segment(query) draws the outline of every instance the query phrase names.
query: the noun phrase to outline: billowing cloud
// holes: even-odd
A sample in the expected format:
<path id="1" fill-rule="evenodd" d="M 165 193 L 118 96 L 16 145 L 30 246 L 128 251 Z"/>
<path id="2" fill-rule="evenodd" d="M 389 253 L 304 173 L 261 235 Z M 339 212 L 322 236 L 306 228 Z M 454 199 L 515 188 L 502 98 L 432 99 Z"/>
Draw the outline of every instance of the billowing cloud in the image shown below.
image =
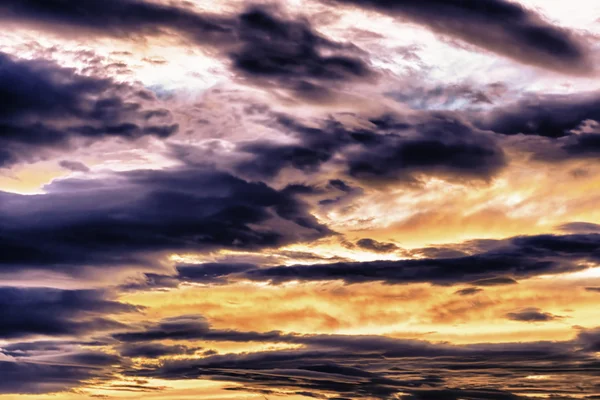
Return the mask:
<path id="1" fill-rule="evenodd" d="M 488 180 L 500 171 L 506 164 L 504 152 L 491 136 L 479 131 L 464 121 L 451 114 L 435 113 L 425 113 L 408 117 L 388 114 L 366 120 L 371 128 L 352 128 L 333 120 L 324 121 L 321 127 L 310 127 L 286 116 L 278 116 L 277 123 L 288 130 L 297 143 L 281 144 L 270 142 L 255 142 L 240 145 L 239 150 L 250 154 L 250 159 L 239 163 L 236 168 L 239 173 L 267 179 L 276 175 L 286 168 L 292 168 L 309 174 L 317 172 L 327 163 L 341 165 L 340 173 L 366 184 L 377 185 L 395 183 L 417 184 L 422 176 L 434 176 L 452 180 Z"/>
<path id="2" fill-rule="evenodd" d="M 169 119 L 169 111 L 156 118 L 154 113 L 158 104 L 148 99 L 148 92 L 123 84 L 119 84 L 107 78 L 98 78 L 81 75 L 71 69 L 62 67 L 44 60 L 16 60 L 0 52 L 0 101 L 6 105 L 0 112 L 0 146 L 0 167 L 10 166 L 20 162 L 38 161 L 45 150 L 69 148 L 75 139 L 90 141 L 114 137 L 132 140 L 147 135 L 164 138 L 176 132 L 179 127 Z"/>
<path id="3" fill-rule="evenodd" d="M 137 170 L 113 174 L 105 179 L 68 179 L 57 181 L 46 187 L 47 194 L 28 196 L 0 192 L 0 219 L 3 225 L 0 263 L 4 272 L 17 270 L 24 267 L 50 270 L 75 272 L 86 266 L 153 265 L 148 254 L 159 254 L 166 251 L 199 251 L 217 248 L 253 249 L 278 246 L 286 243 L 323 237 L 331 232 L 308 213 L 307 207 L 290 192 L 275 190 L 262 183 L 248 182 L 225 173 L 209 169 L 173 169 L 169 170 Z"/>
<path id="4" fill-rule="evenodd" d="M 80 34 L 115 37 L 128 40 L 153 36 L 175 34 L 182 36 L 202 47 L 208 47 L 221 53 L 221 57 L 230 59 L 233 70 L 245 77 L 259 80 L 258 84 L 273 83 L 301 92 L 328 91 L 327 87 L 320 87 L 316 82 L 339 81 L 368 78 L 374 74 L 369 65 L 358 56 L 351 46 L 345 46 L 329 40 L 315 32 L 307 20 L 294 20 L 283 17 L 265 7 L 253 7 L 237 15 L 227 14 L 221 15 L 202 13 L 191 7 L 179 7 L 172 5 L 140 0 L 112 0 L 108 2 L 95 0 L 82 3 L 75 1 L 47 2 L 35 0 L 22 1 L 6 1 L 1 4 L 2 19 L 28 25 L 67 37 Z"/>
<path id="5" fill-rule="evenodd" d="M 240 16 L 240 24 L 239 33 L 242 44 L 241 49 L 234 52 L 232 57 L 235 68 L 249 76 L 275 78 L 280 82 L 291 83 L 298 90 L 303 91 L 306 85 L 311 85 L 310 80 L 340 81 L 356 78 L 367 78 L 371 73 L 367 64 L 355 57 L 351 57 L 340 54 L 325 56 L 320 53 L 321 48 L 331 51 L 339 51 L 341 46 L 324 38 L 313 32 L 310 26 L 304 21 L 286 21 L 278 18 L 261 9 L 252 9 Z"/>

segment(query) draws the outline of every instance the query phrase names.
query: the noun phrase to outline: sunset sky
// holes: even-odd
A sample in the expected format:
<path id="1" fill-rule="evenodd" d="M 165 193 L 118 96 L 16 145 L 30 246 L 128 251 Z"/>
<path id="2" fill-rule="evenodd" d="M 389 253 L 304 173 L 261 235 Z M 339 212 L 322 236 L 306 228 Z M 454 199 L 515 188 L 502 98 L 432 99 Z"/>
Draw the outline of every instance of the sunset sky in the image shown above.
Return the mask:
<path id="1" fill-rule="evenodd" d="M 600 0 L 289 0 L 0 0 L 0 251 L 0 400 L 152 399 L 157 400 L 350 400 L 449 400 L 600 399 Z"/>

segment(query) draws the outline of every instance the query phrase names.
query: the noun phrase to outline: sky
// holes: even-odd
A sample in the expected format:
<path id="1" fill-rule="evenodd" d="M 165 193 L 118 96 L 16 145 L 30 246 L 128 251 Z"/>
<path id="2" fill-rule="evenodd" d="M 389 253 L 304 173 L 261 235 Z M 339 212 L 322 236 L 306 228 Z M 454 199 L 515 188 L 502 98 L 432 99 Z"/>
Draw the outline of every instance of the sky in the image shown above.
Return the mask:
<path id="1" fill-rule="evenodd" d="M 157 400 L 328 400 L 453 400 L 600 399 L 600 2 L 593 0 L 155 0 L 0 0 L 0 193 L 0 400 L 152 399 Z"/>

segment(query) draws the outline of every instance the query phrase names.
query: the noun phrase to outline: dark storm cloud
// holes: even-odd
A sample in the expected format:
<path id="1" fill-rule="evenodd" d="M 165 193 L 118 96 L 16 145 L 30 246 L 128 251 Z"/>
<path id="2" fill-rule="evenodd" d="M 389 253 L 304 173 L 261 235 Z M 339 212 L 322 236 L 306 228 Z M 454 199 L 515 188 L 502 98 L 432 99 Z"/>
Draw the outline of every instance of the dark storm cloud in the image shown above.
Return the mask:
<path id="1" fill-rule="evenodd" d="M 530 96 L 510 106 L 497 108 L 487 113 L 474 117 L 475 125 L 481 128 L 504 134 L 511 135 L 521 134 L 542 136 L 552 138 L 557 138 L 571 135 L 571 131 L 579 127 L 587 120 L 600 120 L 600 94 L 594 92 L 575 95 L 560 95 Z M 584 151 L 576 141 L 570 145 L 574 146 L 572 151 Z"/>
<path id="2" fill-rule="evenodd" d="M 589 57 L 587 46 L 570 31 L 551 25 L 533 12 L 514 2 L 503 0 L 427 0 L 420 1 L 399 0 L 327 0 L 328 3 L 353 5 L 408 19 L 416 23 L 421 24 L 439 33 L 448 35 L 484 49 L 513 59 L 520 62 L 567 73 L 584 74 L 591 72 L 592 66 Z"/>
<path id="3" fill-rule="evenodd" d="M 449 113 L 421 113 L 418 117 L 408 118 L 392 115 L 385 115 L 366 121 L 371 128 L 349 128 L 339 122 L 331 120 L 323 121 L 320 127 L 309 127 L 286 116 L 277 116 L 277 125 L 287 130 L 297 142 L 292 144 L 279 144 L 272 142 L 256 142 L 240 145 L 238 149 L 251 155 L 247 160 L 236 165 L 236 172 L 253 177 L 271 178 L 287 167 L 309 173 L 317 172 L 324 164 L 329 162 L 342 167 L 344 174 L 363 183 L 374 185 L 397 182 L 416 184 L 423 175 L 436 176 L 453 180 L 488 180 L 501 170 L 506 164 L 504 153 L 493 137 L 480 131 Z"/>
<path id="4" fill-rule="evenodd" d="M 9 339 L 37 335 L 55 336 L 74 335 L 89 332 L 96 332 L 118 328 L 123 328 L 121 324 L 110 318 L 110 314 L 136 312 L 137 308 L 131 305 L 122 303 L 112 299 L 102 292 L 87 290 L 65 290 L 42 288 L 26 288 L 0 287 L 0 318 L 2 322 L 0 326 L 0 338 Z"/>
<path id="5" fill-rule="evenodd" d="M 363 131 L 355 132 L 353 137 L 363 145 L 364 150 L 350 151 L 347 156 L 348 170 L 349 175 L 360 180 L 384 183 L 398 181 L 415 182 L 421 174 L 457 180 L 470 179 L 490 179 L 506 165 L 504 153 L 492 137 L 481 133 L 464 121 L 448 113 L 424 113 L 415 121 L 405 121 L 401 118 L 391 115 L 385 115 L 369 120 L 375 127 L 378 134 Z"/>
<path id="6" fill-rule="evenodd" d="M 97 78 L 80 75 L 72 69 L 64 68 L 45 60 L 16 60 L 0 52 L 0 103 L 4 104 L 0 112 L 0 167 L 9 166 L 22 161 L 36 161 L 45 150 L 69 147 L 73 139 L 92 140 L 113 137 L 117 137 L 131 140 L 146 135 L 166 137 L 175 132 L 178 127 L 170 122 L 169 115 L 149 121 L 143 117 L 151 103 L 145 102 L 136 94 L 137 90 L 124 84 L 118 84 L 109 79 Z M 73 167 L 72 161 L 67 165 Z"/>
<path id="7" fill-rule="evenodd" d="M 309 80 L 326 81 L 342 81 L 355 78 L 367 78 L 371 73 L 369 67 L 358 58 L 344 55 L 340 52 L 341 46 L 326 39 L 315 33 L 306 21 L 292 21 L 279 18 L 262 9 L 254 8 L 240 15 L 239 36 L 242 44 L 241 49 L 235 51 L 232 56 L 234 67 L 249 76 L 254 77 L 275 78 L 279 84 L 285 83 L 302 92 L 306 92 L 308 87 L 315 88 Z M 336 50 L 338 54 L 327 56 L 321 55 L 321 49 L 328 50 Z"/>
<path id="8" fill-rule="evenodd" d="M 225 273 L 218 275 L 219 281 L 245 279 L 276 284 L 292 281 L 325 281 L 340 280 L 348 284 L 371 282 L 383 282 L 389 284 L 423 283 L 427 282 L 438 285 L 449 285 L 467 283 L 477 286 L 485 286 L 515 284 L 517 280 L 540 275 L 565 273 L 578 271 L 586 268 L 581 262 L 600 262 L 600 235 L 596 234 L 586 235 L 545 235 L 517 237 L 505 240 L 502 246 L 477 254 L 461 257 L 447 258 L 416 259 L 393 261 L 347 262 L 307 265 L 281 266 L 249 269 L 241 272 L 237 271 L 230 273 L 228 278 Z M 211 264 L 210 269 L 217 268 Z"/>
<path id="9" fill-rule="evenodd" d="M 279 246 L 286 243 L 315 239 L 332 233 L 308 213 L 307 206 L 296 198 L 293 191 L 277 191 L 261 183 L 248 182 L 225 173 L 199 167 L 194 169 L 139 170 L 111 174 L 103 179 L 74 179 L 57 180 L 46 187 L 47 194 L 27 196 L 0 192 L 0 271 L 13 272 L 23 268 L 49 269 L 73 273 L 85 266 L 113 265 L 118 266 L 155 264 L 160 252 L 203 250 L 218 248 L 254 249 Z"/>
<path id="10" fill-rule="evenodd" d="M 528 322 L 546 322 L 551 321 L 562 318 L 562 317 L 545 312 L 544 312 L 538 308 L 530 307 L 514 312 L 506 314 L 506 317 L 511 320 L 517 321 Z"/>
<path id="11" fill-rule="evenodd" d="M 592 354 L 597 349 L 598 337 L 596 330 L 582 331 L 574 341 L 461 345 L 435 344 L 417 340 L 398 339 L 380 336 L 316 335 L 281 334 L 272 332 L 260 337 L 254 332 L 228 331 L 226 335 L 203 324 L 195 330 L 195 337 L 188 332 L 182 337 L 177 328 L 163 329 L 168 320 L 160 323 L 161 338 L 228 341 L 253 336 L 255 341 L 280 342 L 304 345 L 297 349 L 250 353 L 215 355 L 192 359 L 166 360 L 158 366 L 128 369 L 130 375 L 168 379 L 213 379 L 243 384 L 248 389 L 277 391 L 284 390 L 305 391 L 316 396 L 336 395 L 352 398 L 390 399 L 402 393 L 414 395 L 408 398 L 432 398 L 517 399 L 531 388 L 539 392 L 555 393 L 562 376 L 569 376 L 571 382 L 578 382 L 577 390 L 566 386 L 563 393 L 593 393 L 600 365 Z M 531 381 L 526 378 L 532 375 L 553 375 L 546 381 Z M 149 340 L 149 336 L 126 334 L 123 338 Z M 155 339 L 156 326 L 146 332 L 154 332 L 150 339 Z M 168 331 L 176 332 L 170 336 L 163 335 Z"/>
<path id="12" fill-rule="evenodd" d="M 293 20 L 277 15 L 274 10 L 254 7 L 238 15 L 215 15 L 198 13 L 191 7 L 186 8 L 137 0 L 89 0 L 82 2 L 77 0 L 57 1 L 30 0 L 22 1 L 8 0 L 0 4 L 1 18 L 10 22 L 30 24 L 63 35 L 72 36 L 89 34 L 114 36 L 122 38 L 135 38 L 167 33 L 176 33 L 201 46 L 212 46 L 231 60 L 233 69 L 246 77 L 259 79 L 261 84 L 272 82 L 305 93 L 307 87 L 319 87 L 326 92 L 328 88 L 317 85 L 315 81 L 343 81 L 347 79 L 365 79 L 373 74 L 366 63 L 356 56 L 356 50 L 330 41 L 315 32 L 306 20 Z M 323 55 L 324 50 L 333 54 Z"/>
<path id="13" fill-rule="evenodd" d="M 396 181 L 415 182 L 419 175 L 430 175 L 460 180 L 467 179 L 490 179 L 505 166 L 506 162 L 503 151 L 492 138 L 475 132 L 472 128 L 455 119 L 440 115 L 416 126 L 420 136 L 408 139 L 400 134 L 391 134 L 381 137 L 374 137 L 374 142 L 366 142 L 365 151 L 350 152 L 348 156 L 348 175 L 360 180 L 386 183 Z"/>

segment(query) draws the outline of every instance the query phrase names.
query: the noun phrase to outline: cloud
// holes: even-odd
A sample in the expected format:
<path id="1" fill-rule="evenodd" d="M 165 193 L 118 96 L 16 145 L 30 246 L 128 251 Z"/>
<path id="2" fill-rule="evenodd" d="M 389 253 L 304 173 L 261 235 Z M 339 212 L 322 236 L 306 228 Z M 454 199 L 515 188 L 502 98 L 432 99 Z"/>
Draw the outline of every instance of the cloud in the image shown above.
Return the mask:
<path id="1" fill-rule="evenodd" d="M 514 284 L 518 280 L 541 275 L 558 274 L 578 271 L 587 268 L 579 263 L 585 261 L 596 263 L 600 262 L 600 235 L 596 234 L 586 235 L 545 235 L 514 237 L 506 240 L 500 245 L 492 249 L 476 254 L 461 257 L 445 258 L 413 259 L 394 261 L 350 262 L 340 262 L 324 264 L 280 266 L 249 269 L 249 267 L 227 273 L 227 266 L 223 267 L 222 273 L 207 273 L 222 282 L 228 280 L 248 280 L 278 284 L 293 281 L 332 281 L 339 280 L 349 284 L 372 282 L 383 282 L 389 284 L 428 283 L 439 285 L 451 285 L 467 283 L 477 286 L 488 286 Z M 210 263 L 208 271 L 219 271 L 216 265 Z M 202 265 L 194 267 L 201 271 Z"/>
<path id="2" fill-rule="evenodd" d="M 511 320 L 517 321 L 528 322 L 546 322 L 551 321 L 562 318 L 562 317 L 545 312 L 542 311 L 538 308 L 533 307 L 529 307 L 518 311 L 506 314 L 506 317 Z"/>
<path id="3" fill-rule="evenodd" d="M 428 247 L 424 248 L 412 250 L 412 254 L 418 256 L 426 258 L 456 258 L 466 256 L 469 254 L 465 252 L 457 249 L 451 248 L 439 247 Z"/>
<path id="4" fill-rule="evenodd" d="M 157 265 L 156 256 L 168 251 L 203 251 L 218 248 L 257 249 L 319 238 L 333 233 L 309 214 L 307 206 L 296 197 L 293 191 L 275 190 L 262 183 L 244 181 L 229 174 L 208 168 L 195 167 L 158 170 L 135 170 L 110 174 L 103 178 L 69 179 L 57 180 L 45 187 L 47 193 L 29 196 L 0 192 L 0 220 L 4 228 L 0 236 L 0 271 L 13 272 L 25 268 L 52 270 L 59 272 L 76 273 L 86 266 L 98 266 Z"/>
<path id="5" fill-rule="evenodd" d="M 84 3 L 73 0 L 49 3 L 42 0 L 6 0 L 0 6 L 3 22 L 31 26 L 65 36 L 92 35 L 132 39 L 168 33 L 176 33 L 200 45 L 215 46 L 230 50 L 236 67 L 253 75 L 290 75 L 294 72 L 300 76 L 327 80 L 368 75 L 368 67 L 358 59 L 341 54 L 322 56 L 315 50 L 321 46 L 332 48 L 332 44 L 310 30 L 305 22 L 292 22 L 279 19 L 257 7 L 238 16 L 201 13 L 191 7 L 182 7 L 139 0 L 89 0 Z M 569 73 L 582 74 L 590 71 L 590 63 L 585 44 L 572 33 L 543 21 L 539 16 L 517 4 L 503 0 L 486 0 L 485 8 L 474 0 L 466 2 L 455 0 L 449 1 L 431 0 L 415 3 L 402 0 L 389 1 L 371 0 L 331 0 L 332 6 L 340 3 L 363 7 L 406 18 L 440 32 L 521 62 Z M 294 79 L 299 88 L 314 85 L 309 81 Z"/>
<path id="6" fill-rule="evenodd" d="M 4 377 L 0 381 L 0 394 L 43 394 L 69 391 L 92 381 L 101 384 L 114 378 L 114 368 L 122 366 L 122 360 L 117 356 L 97 351 L 86 349 L 82 346 L 90 346 L 90 343 L 82 343 L 63 341 L 38 341 L 36 342 L 22 342 L 5 345 L 0 348 L 0 354 L 9 354 L 11 357 L 10 361 L 0 361 L 0 374 Z"/>
<path id="7" fill-rule="evenodd" d="M 381 137 L 374 137 L 374 143 L 368 144 L 364 151 L 352 152 L 348 154 L 348 175 L 360 180 L 387 183 L 396 181 L 413 182 L 421 175 L 436 176 L 452 180 L 472 179 L 488 180 L 506 165 L 503 151 L 491 138 L 473 133 L 470 128 L 457 121 L 453 121 L 443 117 L 433 119 L 419 126 L 421 137 L 405 138 L 401 135 L 391 134 Z"/>
<path id="8" fill-rule="evenodd" d="M 274 9 L 253 6 L 238 15 L 227 14 L 221 15 L 202 13 L 191 7 L 183 7 L 140 0 L 93 0 L 82 3 L 75 0 L 48 3 L 42 0 L 10 1 L 1 3 L 2 18 L 11 23 L 27 24 L 67 37 L 81 34 L 132 39 L 168 34 L 177 34 L 202 47 L 208 47 L 219 52 L 221 57 L 230 59 L 232 70 L 264 87 L 267 83 L 295 90 L 306 97 L 315 96 L 317 91 L 327 92 L 329 88 L 318 83 L 370 78 L 374 73 L 368 64 L 357 56 L 356 49 L 333 42 L 316 33 L 305 19 L 294 20 L 283 17 Z"/>
<path id="9" fill-rule="evenodd" d="M 594 329 L 590 329 L 584 330 L 579 333 L 577 338 L 577 342 L 583 345 L 583 350 L 590 352 L 600 352 L 600 329 L 596 328 Z"/>
<path id="10" fill-rule="evenodd" d="M 264 333 L 254 332 L 243 332 L 232 330 L 222 330 L 212 329 L 209 323 L 203 316 L 197 315 L 186 315 L 184 316 L 175 317 L 165 319 L 156 325 L 150 326 L 145 330 L 137 332 L 126 332 L 113 334 L 113 338 L 123 342 L 141 342 L 163 340 L 189 340 L 196 339 L 220 341 L 245 342 L 259 341 L 264 342 L 274 341 L 274 342 L 286 340 L 284 335 L 277 331 Z"/>
<path id="11" fill-rule="evenodd" d="M 409 117 L 387 114 L 363 121 L 369 126 L 364 128 L 348 127 L 336 120 L 325 120 L 317 127 L 307 126 L 285 115 L 277 116 L 275 125 L 287 130 L 296 143 L 280 143 L 261 141 L 239 144 L 238 150 L 248 155 L 246 160 L 237 163 L 234 168 L 238 173 L 251 177 L 263 179 L 273 178 L 287 168 L 299 170 L 307 174 L 314 174 L 321 170 L 325 164 L 340 169 L 339 174 L 367 185 L 380 185 L 392 183 L 417 184 L 422 176 L 434 176 L 454 181 L 475 180 L 489 180 L 507 165 L 504 153 L 493 137 L 474 128 L 467 122 L 450 113 L 440 113 L 422 112 Z"/>
<path id="12" fill-rule="evenodd" d="M 477 280 L 471 283 L 472 285 L 479 286 L 495 286 L 508 285 L 517 284 L 518 282 L 514 279 L 510 277 L 502 276 L 498 276 L 500 277 L 486 278 Z"/>
<path id="13" fill-rule="evenodd" d="M 600 233 L 600 224 L 597 224 L 585 222 L 570 222 L 572 223 L 561 224 L 557 229 L 565 232 L 576 233 Z"/>
<path id="14" fill-rule="evenodd" d="M 357 241 L 356 244 L 359 247 L 363 249 L 379 253 L 387 253 L 396 251 L 400 249 L 398 246 L 393 243 L 389 243 L 379 242 L 369 238 L 364 238 Z"/>
<path id="15" fill-rule="evenodd" d="M 95 364 L 87 365 L 82 363 L 76 364 L 54 364 L 22 362 L 6 362 L 0 361 L 0 373 L 3 378 L 0 382 L 0 393 L 5 394 L 41 394 L 65 391 L 79 386 L 90 379 L 99 379 L 108 380 L 111 376 L 107 371 L 100 368 Z"/>
<path id="16" fill-rule="evenodd" d="M 37 161 L 45 151 L 59 149 L 63 150 L 68 149 L 75 139 L 86 140 L 97 140 L 115 137 L 131 140 L 147 135 L 161 137 L 166 137 L 176 132 L 179 126 L 172 123 L 169 112 L 158 118 L 147 118 L 147 112 L 152 113 L 157 104 L 139 96 L 142 91 L 125 84 L 119 84 L 109 79 L 90 77 L 78 74 L 75 70 L 61 67 L 45 60 L 16 60 L 0 52 L 0 102 L 7 105 L 0 110 L 0 129 L 2 133 L 0 140 L 0 167 L 6 167 L 21 162 L 30 162 Z"/>
<path id="17" fill-rule="evenodd" d="M 480 128 L 495 131 L 493 132 L 509 135 L 521 134 L 557 138 L 569 136 L 573 130 L 580 127 L 586 120 L 600 120 L 600 95 L 594 92 L 569 95 L 530 95 L 513 104 L 496 108 L 488 112 L 476 114 L 473 118 L 474 124 Z M 575 146 L 574 151 L 577 147 L 576 143 L 570 143 Z"/>
<path id="18" fill-rule="evenodd" d="M 88 172 L 91 170 L 85 164 L 75 161 L 63 160 L 59 162 L 59 164 L 62 168 L 64 168 L 73 172 Z"/>
<path id="19" fill-rule="evenodd" d="M 589 74 L 592 69 L 589 51 L 585 42 L 573 33 L 545 21 L 535 13 L 514 2 L 503 0 L 448 0 L 427 0 L 415 2 L 404 0 L 328 0 L 330 4 L 344 4 L 357 6 L 402 18 L 421 24 L 438 33 L 450 36 L 478 47 L 510 58 L 519 62 L 561 72 L 575 74 Z"/>
<path id="20" fill-rule="evenodd" d="M 438 83 L 430 87 L 426 86 L 427 82 L 420 80 L 415 82 L 413 87 L 404 87 L 399 90 L 391 90 L 386 92 L 385 95 L 397 101 L 410 105 L 410 109 L 421 110 L 449 110 L 458 108 L 467 110 L 490 106 L 505 95 L 509 90 L 506 85 L 498 82 L 484 85 L 472 85 L 464 83 L 458 84 L 442 84 Z"/>
<path id="21" fill-rule="evenodd" d="M 364 182 L 384 183 L 417 181 L 421 175 L 434 176 L 451 180 L 488 180 L 501 170 L 506 163 L 503 151 L 492 138 L 479 132 L 464 121 L 449 113 L 423 113 L 414 121 L 390 114 L 370 119 L 376 130 L 355 132 L 353 137 L 362 144 L 362 149 L 349 151 L 346 155 L 348 175 Z"/>
<path id="22" fill-rule="evenodd" d="M 466 289 L 461 289 L 455 292 L 459 295 L 462 296 L 467 296 L 479 293 L 483 291 L 483 289 L 477 288 L 464 288 Z"/>
<path id="23" fill-rule="evenodd" d="M 226 18 L 198 14 L 189 9 L 140 0 L 89 0 L 82 3 L 75 0 L 60 1 L 28 0 L 8 0 L 1 3 L 2 18 L 8 22 L 33 25 L 35 27 L 52 31 L 62 35 L 71 36 L 93 33 L 99 35 L 126 38 L 134 38 L 146 35 L 154 35 L 172 30 L 204 43 L 211 41 L 218 41 L 221 37 L 230 35 L 232 30 L 231 22 Z"/>
<path id="24" fill-rule="evenodd" d="M 111 299 L 106 293 L 100 291 L 86 290 L 64 290 L 45 288 L 26 288 L 0 287 L 0 313 L 3 322 L 0 328 L 0 338 L 6 339 L 19 338 L 36 335 L 55 336 L 77 335 L 87 333 L 94 333 L 124 327 L 110 316 L 116 314 L 129 313 L 139 311 L 134 306 Z"/>
<path id="25" fill-rule="evenodd" d="M 573 160 L 587 160 L 594 161 L 600 154 L 600 129 L 597 128 L 595 132 L 591 132 L 575 133 L 566 137 L 558 139 L 552 146 L 538 146 L 532 149 L 535 159 L 552 163 Z"/>
<path id="26" fill-rule="evenodd" d="M 126 291 L 151 290 L 164 290 L 178 287 L 180 283 L 179 279 L 173 276 L 154 273 L 144 273 L 141 278 L 142 279 L 137 278 L 129 280 L 119 286 L 119 290 Z"/>
<path id="27" fill-rule="evenodd" d="M 195 265 L 177 266 L 177 278 L 184 282 L 207 283 L 227 283 L 227 275 L 243 272 L 255 268 L 255 266 L 251 264 L 231 263 L 233 264 L 219 263 L 207 263 L 199 265 Z"/>
<path id="28" fill-rule="evenodd" d="M 301 335 L 272 332 L 261 335 L 253 332 L 213 330 L 199 317 L 188 316 L 163 321 L 143 332 L 115 335 L 118 340 L 196 339 L 220 341 L 234 341 L 253 336 L 253 340 L 265 342 L 280 342 L 303 345 L 299 348 L 234 354 L 209 355 L 201 358 L 187 358 L 165 361 L 159 365 L 127 369 L 130 375 L 174 380 L 185 379 L 213 379 L 244 384 L 246 390 L 273 391 L 301 391 L 320 397 L 335 395 L 353 398 L 391 399 L 403 392 L 410 399 L 431 398 L 518 399 L 532 388 L 538 393 L 555 393 L 561 378 L 552 376 L 566 374 L 583 384 L 575 390 L 571 385 L 564 392 L 569 395 L 573 390 L 593 393 L 599 366 L 593 355 L 597 340 L 596 332 L 592 330 L 581 332 L 574 341 L 457 345 L 365 335 Z M 548 375 L 549 381 L 532 381 L 527 378 L 533 375 Z M 192 332 L 188 331 L 196 323 L 200 324 Z M 185 326 L 185 335 L 181 334 L 181 324 Z M 574 351 L 583 347 L 583 352 Z"/>
<path id="29" fill-rule="evenodd" d="M 191 355 L 201 348 L 192 348 L 180 345 L 165 345 L 158 343 L 148 343 L 150 344 L 130 345 L 124 345 L 119 348 L 120 356 L 133 358 L 138 357 L 150 358 L 155 359 L 161 357 L 179 355 Z"/>
<path id="30" fill-rule="evenodd" d="M 322 37 L 314 32 L 306 21 L 293 21 L 281 19 L 270 13 L 266 9 L 254 8 L 240 15 L 240 24 L 239 33 L 242 44 L 241 48 L 233 53 L 232 57 L 235 69 L 247 75 L 255 77 L 277 78 L 278 82 L 290 82 L 301 91 L 305 85 L 311 85 L 310 80 L 325 81 L 342 81 L 355 78 L 364 79 L 372 74 L 367 64 L 355 57 L 351 57 L 340 54 L 341 46 Z M 320 53 L 320 47 L 329 50 L 337 50 L 338 54 L 325 56 Z"/>

